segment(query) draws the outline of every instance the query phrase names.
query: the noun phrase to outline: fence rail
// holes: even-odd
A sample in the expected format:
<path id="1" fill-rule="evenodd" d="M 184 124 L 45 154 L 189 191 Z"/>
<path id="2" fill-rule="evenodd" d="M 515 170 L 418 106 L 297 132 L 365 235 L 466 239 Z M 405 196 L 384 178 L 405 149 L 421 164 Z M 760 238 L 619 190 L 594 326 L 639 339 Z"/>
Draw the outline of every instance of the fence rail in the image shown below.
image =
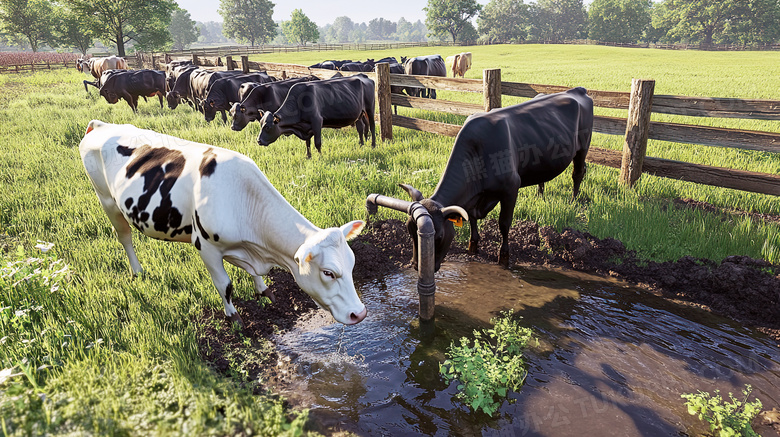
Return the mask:
<path id="1" fill-rule="evenodd" d="M 73 61 L 64 61 L 60 62 L 42 62 L 7 65 L 0 65 L 0 74 L 19 73 L 28 73 L 37 71 L 57 69 L 75 68 L 77 62 Z"/>

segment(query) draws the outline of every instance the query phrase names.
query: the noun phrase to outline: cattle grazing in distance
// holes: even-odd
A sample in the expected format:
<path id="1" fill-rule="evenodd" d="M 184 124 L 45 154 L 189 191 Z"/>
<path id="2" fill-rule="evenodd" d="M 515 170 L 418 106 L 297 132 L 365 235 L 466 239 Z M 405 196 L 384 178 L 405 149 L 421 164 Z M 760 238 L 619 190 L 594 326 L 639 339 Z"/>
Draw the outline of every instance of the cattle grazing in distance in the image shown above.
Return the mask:
<path id="1" fill-rule="evenodd" d="M 166 92 L 170 92 L 174 88 L 175 81 L 179 74 L 183 71 L 190 68 L 197 68 L 196 64 L 193 64 L 191 60 L 179 60 L 175 61 L 172 61 L 166 64 L 165 63 L 166 83 Z"/>
<path id="2" fill-rule="evenodd" d="M 430 55 L 428 56 L 421 56 L 407 59 L 404 65 L 406 75 L 421 75 L 446 77 L 446 67 L 443 58 L 439 55 Z M 426 97 L 436 99 L 436 89 L 425 89 L 415 88 L 409 91 L 416 97 Z"/>
<path id="3" fill-rule="evenodd" d="M 306 76 L 262 84 L 256 83 L 246 83 L 242 84 L 239 90 L 239 94 L 240 102 L 235 103 L 231 106 L 230 114 L 233 119 L 231 130 L 239 131 L 252 121 L 261 119 L 263 112 L 269 111 L 273 112 L 279 109 L 286 97 L 291 87 L 296 83 L 319 80 L 316 76 Z"/>
<path id="4" fill-rule="evenodd" d="M 243 74 L 243 72 L 239 70 L 220 71 L 197 69 L 192 72 L 189 76 L 189 87 L 190 97 L 198 111 L 202 112 L 202 107 L 201 102 L 205 99 L 207 94 L 213 83 L 222 78 L 238 76 Z"/>
<path id="5" fill-rule="evenodd" d="M 234 151 L 192 142 L 127 125 L 117 125 L 92 119 L 79 146 L 81 158 L 99 200 L 127 254 L 133 275 L 141 274 L 142 268 L 132 245 L 131 225 L 150 238 L 194 244 L 222 299 L 226 318 L 242 327 L 243 322 L 232 301 L 233 285 L 223 265 L 223 260 L 248 272 L 253 278 L 256 292 L 265 295 L 275 302 L 275 296 L 262 279 L 275 265 L 288 269 L 299 286 L 321 307 L 330 312 L 337 322 L 354 325 L 366 318 L 367 310 L 356 292 L 352 275 L 356 257 L 346 241 L 360 234 L 365 223 L 357 220 L 338 227 L 323 229 L 317 227 L 295 210 L 274 187 L 251 159 Z"/>
<path id="6" fill-rule="evenodd" d="M 448 250 L 454 235 L 452 220 L 466 219 L 470 222 L 471 238 L 468 252 L 477 254 L 479 238 L 477 220 L 484 217 L 500 202 L 499 226 L 502 237 L 498 260 L 501 265 L 508 266 L 509 260 L 508 232 L 511 225 L 519 188 L 540 184 L 552 180 L 573 163 L 573 197 L 577 196 L 585 171 L 585 160 L 589 148 L 593 126 L 593 102 L 584 88 L 578 87 L 564 92 L 537 97 L 520 104 L 469 116 L 457 136 L 445 169 L 433 194 L 427 199 L 416 189 L 408 185 L 401 185 L 415 201 L 419 202 L 428 209 L 435 227 L 435 269 L 438 270 Z M 410 217 L 406 224 L 414 243 L 413 266 L 417 267 L 417 223 Z M 455 206 L 462 209 L 448 208 Z"/>
<path id="7" fill-rule="evenodd" d="M 446 59 L 447 70 L 452 72 L 454 77 L 465 77 L 465 73 L 471 68 L 472 56 L 471 52 L 462 52 L 462 53 L 448 57 Z"/>
<path id="8" fill-rule="evenodd" d="M 371 59 L 369 59 L 365 62 L 354 62 L 344 63 L 339 69 L 339 71 L 356 72 L 370 72 L 374 71 L 375 65 L 374 61 Z"/>
<path id="9" fill-rule="evenodd" d="M 294 135 L 306 142 L 307 158 L 311 157 L 310 144 L 313 136 L 315 147 L 321 154 L 322 137 L 321 132 L 323 128 L 339 128 L 355 125 L 358 131 L 361 146 L 369 129 L 372 137 L 372 147 L 375 147 L 375 89 L 374 82 L 362 73 L 352 76 L 326 80 L 297 83 L 291 87 L 286 98 L 276 112 L 267 111 L 261 119 L 261 131 L 257 140 L 259 145 L 268 146 L 282 135 Z"/>
<path id="10" fill-rule="evenodd" d="M 111 55 L 107 57 L 91 58 L 86 59 L 80 58 L 77 60 L 76 65 L 78 71 L 91 74 L 96 79 L 92 81 L 83 80 L 85 91 L 88 91 L 87 85 L 91 85 L 97 88 L 100 88 L 101 84 L 100 80 L 103 72 L 110 70 L 127 70 L 128 66 L 127 61 L 123 58 Z"/>
<path id="11" fill-rule="evenodd" d="M 143 70 L 111 70 L 104 72 L 101 80 L 100 95 L 104 97 L 109 104 L 115 104 L 121 99 L 125 100 L 135 113 L 137 111 L 138 97 L 151 97 L 155 96 L 159 97 L 160 107 L 163 108 L 163 97 L 165 94 L 165 75 L 162 71 L 145 69 Z"/>
<path id="12" fill-rule="evenodd" d="M 308 68 L 316 68 L 334 70 L 339 70 L 343 64 L 354 62 L 351 60 L 343 60 L 339 61 L 333 60 L 330 60 L 315 64 Z"/>
<path id="13" fill-rule="evenodd" d="M 395 57 L 386 57 L 376 62 L 376 64 L 385 63 L 389 63 L 389 74 L 405 74 L 405 72 L 403 64 L 398 62 Z M 395 85 L 391 85 L 390 89 L 392 93 L 401 94 L 405 91 L 410 95 L 414 92 L 414 88 L 407 88 Z M 397 116 L 397 106 L 393 104 L 394 112 Z"/>
<path id="14" fill-rule="evenodd" d="M 199 69 L 196 65 L 191 66 L 184 66 L 178 67 L 173 70 L 173 74 L 175 77 L 174 84 L 166 94 L 166 100 L 169 108 L 173 110 L 177 108 L 180 102 L 187 101 L 194 108 L 197 106 L 193 96 L 190 84 L 190 76 L 197 71 L 207 72 L 207 70 Z"/>
<path id="15" fill-rule="evenodd" d="M 232 104 L 240 101 L 239 94 L 239 87 L 244 83 L 252 82 L 259 83 L 268 83 L 277 80 L 265 72 L 259 72 L 257 73 L 245 74 L 217 79 L 210 86 L 205 97 L 201 102 L 201 109 L 207 122 L 209 122 L 215 118 L 217 111 L 221 112 L 222 116 L 223 122 L 227 122 L 226 111 L 230 110 Z"/>

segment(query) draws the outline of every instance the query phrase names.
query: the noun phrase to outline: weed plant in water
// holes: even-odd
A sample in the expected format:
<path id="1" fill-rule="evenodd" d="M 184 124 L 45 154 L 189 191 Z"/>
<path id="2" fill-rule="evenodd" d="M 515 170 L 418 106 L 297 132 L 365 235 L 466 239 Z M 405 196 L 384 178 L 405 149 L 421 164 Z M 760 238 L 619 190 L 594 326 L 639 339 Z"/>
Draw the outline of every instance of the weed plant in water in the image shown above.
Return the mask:
<path id="1" fill-rule="evenodd" d="M 685 404 L 688 408 L 689 415 L 698 415 L 699 419 L 708 422 L 711 431 L 720 437 L 735 437 L 739 436 L 750 437 L 760 437 L 751 427 L 752 420 L 761 412 L 762 406 L 761 400 L 757 399 L 753 402 L 747 402 L 753 388 L 748 384 L 742 391 L 744 398 L 740 400 L 736 398 L 729 392 L 730 403 L 724 401 L 717 389 L 714 396 L 700 391 L 695 394 L 684 394 L 680 396 L 686 400 Z"/>
<path id="2" fill-rule="evenodd" d="M 440 372 L 448 383 L 456 378 L 460 383 L 457 387 L 459 392 L 457 396 L 475 411 L 481 411 L 491 416 L 497 411 L 510 390 L 517 392 L 523 386 L 527 373 L 523 352 L 530 342 L 534 341 L 532 329 L 520 326 L 519 321 L 512 317 L 513 311 L 509 310 L 500 317 L 492 319 L 493 328 L 484 330 L 474 330 L 474 341 L 462 336 L 459 347 L 453 342 L 449 347 L 446 354 L 448 358 L 440 367 Z"/>

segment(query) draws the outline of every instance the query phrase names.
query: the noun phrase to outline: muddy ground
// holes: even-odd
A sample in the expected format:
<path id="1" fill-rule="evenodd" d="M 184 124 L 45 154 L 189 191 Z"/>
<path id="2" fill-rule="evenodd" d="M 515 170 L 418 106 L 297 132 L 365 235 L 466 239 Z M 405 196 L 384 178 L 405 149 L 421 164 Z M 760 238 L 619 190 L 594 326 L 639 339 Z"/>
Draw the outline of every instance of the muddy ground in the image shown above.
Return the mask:
<path id="1" fill-rule="evenodd" d="M 617 278 L 636 285 L 678 303 L 699 307 L 733 319 L 767 334 L 780 344 L 780 266 L 742 256 L 731 256 L 719 261 L 687 257 L 671 262 L 656 262 L 639 259 L 634 251 L 627 250 L 621 242 L 613 238 L 600 239 L 577 230 L 567 229 L 561 233 L 529 221 L 521 221 L 510 229 L 510 264 L 557 267 Z M 277 299 L 277 304 L 262 307 L 256 299 L 235 299 L 236 306 L 247 325 L 241 333 L 229 329 L 220 309 L 208 312 L 197 322 L 202 325 L 201 350 L 204 358 L 222 373 L 236 375 L 248 382 L 258 391 L 263 391 L 285 376 L 280 374 L 290 370 L 273 351 L 266 350 L 261 359 L 250 359 L 247 344 L 259 345 L 274 332 L 290 329 L 299 317 L 316 306 L 312 300 L 300 290 L 288 272 L 275 269 L 270 276 Z M 408 265 L 411 257 L 411 240 L 402 221 L 396 220 L 371 222 L 352 244 L 356 259 L 354 277 L 357 282 L 380 278 L 390 272 Z M 480 222 L 480 253 L 474 256 L 467 254 L 465 246 L 454 243 L 447 259 L 495 263 L 500 242 L 499 228 L 495 220 Z M 684 199 L 673 202 L 677 208 L 701 208 L 710 213 L 729 215 L 745 213 L 724 210 L 699 202 Z M 763 215 L 755 217 L 769 221 L 780 221 L 780 217 Z"/>

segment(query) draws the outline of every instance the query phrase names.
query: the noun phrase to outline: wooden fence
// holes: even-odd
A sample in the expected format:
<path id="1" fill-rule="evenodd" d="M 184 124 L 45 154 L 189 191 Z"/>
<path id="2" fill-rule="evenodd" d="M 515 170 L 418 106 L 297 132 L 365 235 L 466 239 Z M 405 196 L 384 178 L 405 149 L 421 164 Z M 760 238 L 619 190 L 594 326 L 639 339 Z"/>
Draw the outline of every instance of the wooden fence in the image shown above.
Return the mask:
<path id="1" fill-rule="evenodd" d="M 0 74 L 15 73 L 31 73 L 37 71 L 57 69 L 76 68 L 76 61 L 51 62 L 43 62 L 22 64 L 6 65 L 0 65 Z"/>

